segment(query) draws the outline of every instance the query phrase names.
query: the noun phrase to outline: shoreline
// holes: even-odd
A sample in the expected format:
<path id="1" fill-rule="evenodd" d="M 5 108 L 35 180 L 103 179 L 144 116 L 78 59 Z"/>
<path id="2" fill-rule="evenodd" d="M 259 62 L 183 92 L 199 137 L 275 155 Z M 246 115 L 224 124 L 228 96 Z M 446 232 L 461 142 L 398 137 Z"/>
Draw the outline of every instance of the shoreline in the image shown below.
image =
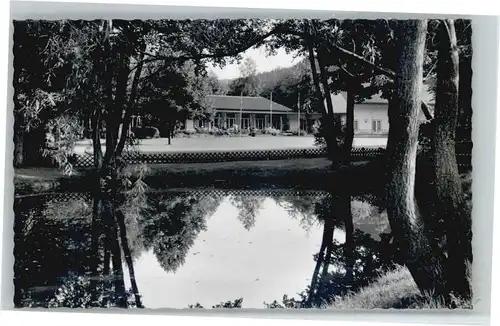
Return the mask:
<path id="1" fill-rule="evenodd" d="M 308 159 L 297 159 L 262 161 L 246 161 L 211 163 L 157 164 L 147 164 L 149 170 L 144 177 L 144 182 L 152 189 L 189 188 L 234 189 L 275 189 L 280 188 L 302 190 L 317 190 L 334 191 L 338 188 L 342 188 L 342 192 L 349 191 L 358 192 L 373 188 L 380 182 L 379 177 L 381 173 L 376 173 L 377 165 L 360 162 L 341 167 L 337 170 L 331 170 L 331 162 L 324 158 L 312 158 Z M 89 191 L 93 185 L 92 171 L 88 169 L 79 169 L 71 176 L 65 176 L 55 168 L 21 168 L 15 170 L 14 182 L 15 188 L 15 195 L 40 194 L 46 192 L 80 192 Z"/>

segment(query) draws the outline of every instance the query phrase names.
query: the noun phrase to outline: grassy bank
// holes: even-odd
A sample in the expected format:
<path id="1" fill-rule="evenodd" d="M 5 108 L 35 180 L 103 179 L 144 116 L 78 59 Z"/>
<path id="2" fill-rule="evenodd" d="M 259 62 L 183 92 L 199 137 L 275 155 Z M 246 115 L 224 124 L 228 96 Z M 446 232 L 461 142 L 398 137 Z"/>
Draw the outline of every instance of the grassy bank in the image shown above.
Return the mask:
<path id="1" fill-rule="evenodd" d="M 421 295 L 410 273 L 406 267 L 398 266 L 393 270 L 389 271 L 381 275 L 376 281 L 354 293 L 352 293 L 337 299 L 329 308 L 332 309 L 383 309 L 400 308 L 423 309 L 446 309 L 445 303 L 432 298 L 428 295 Z M 455 303 L 459 309 L 472 309 L 471 304 L 467 302 L 456 301 Z"/>

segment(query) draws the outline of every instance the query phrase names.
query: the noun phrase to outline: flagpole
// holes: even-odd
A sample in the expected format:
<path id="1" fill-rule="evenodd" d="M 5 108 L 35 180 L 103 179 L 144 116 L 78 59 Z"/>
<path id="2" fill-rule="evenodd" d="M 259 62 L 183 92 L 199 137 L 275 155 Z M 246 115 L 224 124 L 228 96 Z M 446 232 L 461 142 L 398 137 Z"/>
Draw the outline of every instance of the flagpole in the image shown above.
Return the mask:
<path id="1" fill-rule="evenodd" d="M 240 95 L 240 111 L 239 128 L 239 133 L 241 137 L 242 120 L 242 116 L 243 100 L 243 95 L 242 97 L 243 92 L 241 92 Z"/>
<path id="2" fill-rule="evenodd" d="M 270 127 L 273 128 L 272 121 L 272 96 L 273 94 L 271 90 L 270 99 Z"/>
<path id="3" fill-rule="evenodd" d="M 298 100 L 297 104 L 298 112 L 298 136 L 300 136 L 301 127 L 300 124 L 301 123 L 300 116 L 300 91 L 298 94 Z"/>

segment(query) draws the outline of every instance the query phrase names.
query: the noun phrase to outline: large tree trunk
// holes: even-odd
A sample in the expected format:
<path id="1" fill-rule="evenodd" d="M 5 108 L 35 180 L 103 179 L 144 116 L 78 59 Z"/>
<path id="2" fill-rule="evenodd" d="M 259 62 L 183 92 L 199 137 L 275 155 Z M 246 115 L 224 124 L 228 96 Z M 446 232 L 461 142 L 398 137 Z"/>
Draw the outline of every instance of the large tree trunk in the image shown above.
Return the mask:
<path id="1" fill-rule="evenodd" d="M 423 61 L 427 24 L 427 20 L 402 20 L 397 23 L 395 32 L 396 40 L 396 50 L 398 54 L 395 83 L 395 91 L 390 106 L 390 129 L 387 149 L 388 161 L 387 200 L 387 210 L 391 229 L 399 246 L 405 262 L 420 290 L 431 293 L 442 298 L 445 293 L 445 277 L 443 273 L 444 257 L 428 238 L 425 232 L 423 219 L 418 210 L 415 199 L 415 174 L 419 124 L 418 117 L 421 104 L 420 97 L 422 85 Z"/>
<path id="2" fill-rule="evenodd" d="M 434 153 L 434 168 L 436 176 L 436 182 L 438 202 L 437 208 L 445 223 L 448 255 L 447 278 L 450 291 L 461 297 L 470 298 L 470 287 L 467 275 L 468 264 L 472 261 L 471 234 L 471 223 L 470 212 L 466 204 L 459 175 L 455 149 L 455 133 L 457 125 L 458 115 L 459 60 L 455 30 L 453 20 L 444 20 L 441 24 L 437 68 L 437 80 L 435 118 Z"/>
<path id="3" fill-rule="evenodd" d="M 353 142 L 354 138 L 354 117 L 355 95 L 355 90 L 353 81 L 351 81 L 347 92 L 346 115 L 346 124 L 344 146 L 344 152 L 345 160 L 348 161 L 350 160 L 350 155 L 352 151 Z"/>
<path id="4" fill-rule="evenodd" d="M 460 55 L 459 61 L 459 117 L 456 134 L 457 150 L 457 154 L 468 155 L 466 156 L 460 156 L 459 165 L 459 172 L 470 172 L 472 167 L 471 164 L 471 157 L 473 144 L 471 139 L 472 131 L 471 118 L 472 120 L 472 109 L 471 104 L 472 90 L 471 86 L 472 78 L 472 73 L 471 56 L 467 54 Z M 468 34 L 466 43 L 470 46 L 470 34 Z"/>
<path id="5" fill-rule="evenodd" d="M 339 153 L 337 153 L 337 125 L 335 117 L 333 110 L 334 110 L 333 105 L 331 98 L 330 86 L 329 86 L 327 73 L 325 64 L 323 59 L 325 54 L 324 49 L 320 49 L 317 56 L 319 69 L 320 69 L 320 79 L 323 86 L 323 91 L 327 107 L 327 112 L 325 120 L 326 124 L 324 129 L 329 131 L 326 134 L 330 138 L 331 154 L 331 159 L 334 166 L 336 166 L 340 160 Z"/>

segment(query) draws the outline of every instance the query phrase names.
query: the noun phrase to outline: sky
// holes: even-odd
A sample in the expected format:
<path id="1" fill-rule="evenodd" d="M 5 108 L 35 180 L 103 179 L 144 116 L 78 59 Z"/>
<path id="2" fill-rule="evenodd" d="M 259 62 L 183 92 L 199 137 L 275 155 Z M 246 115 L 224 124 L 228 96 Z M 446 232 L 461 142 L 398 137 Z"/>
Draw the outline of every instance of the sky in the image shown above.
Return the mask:
<path id="1" fill-rule="evenodd" d="M 285 49 L 279 49 L 276 55 L 267 57 L 266 56 L 265 45 L 258 48 L 252 48 L 243 53 L 243 58 L 250 57 L 255 60 L 257 67 L 257 72 L 266 72 L 281 67 L 289 67 L 294 65 L 299 62 L 302 58 L 293 58 L 293 54 L 286 54 Z M 238 62 L 233 64 L 227 65 L 223 68 L 215 67 L 209 64 L 209 70 L 212 70 L 216 74 L 219 79 L 232 79 L 240 76 L 239 67 Z"/>

